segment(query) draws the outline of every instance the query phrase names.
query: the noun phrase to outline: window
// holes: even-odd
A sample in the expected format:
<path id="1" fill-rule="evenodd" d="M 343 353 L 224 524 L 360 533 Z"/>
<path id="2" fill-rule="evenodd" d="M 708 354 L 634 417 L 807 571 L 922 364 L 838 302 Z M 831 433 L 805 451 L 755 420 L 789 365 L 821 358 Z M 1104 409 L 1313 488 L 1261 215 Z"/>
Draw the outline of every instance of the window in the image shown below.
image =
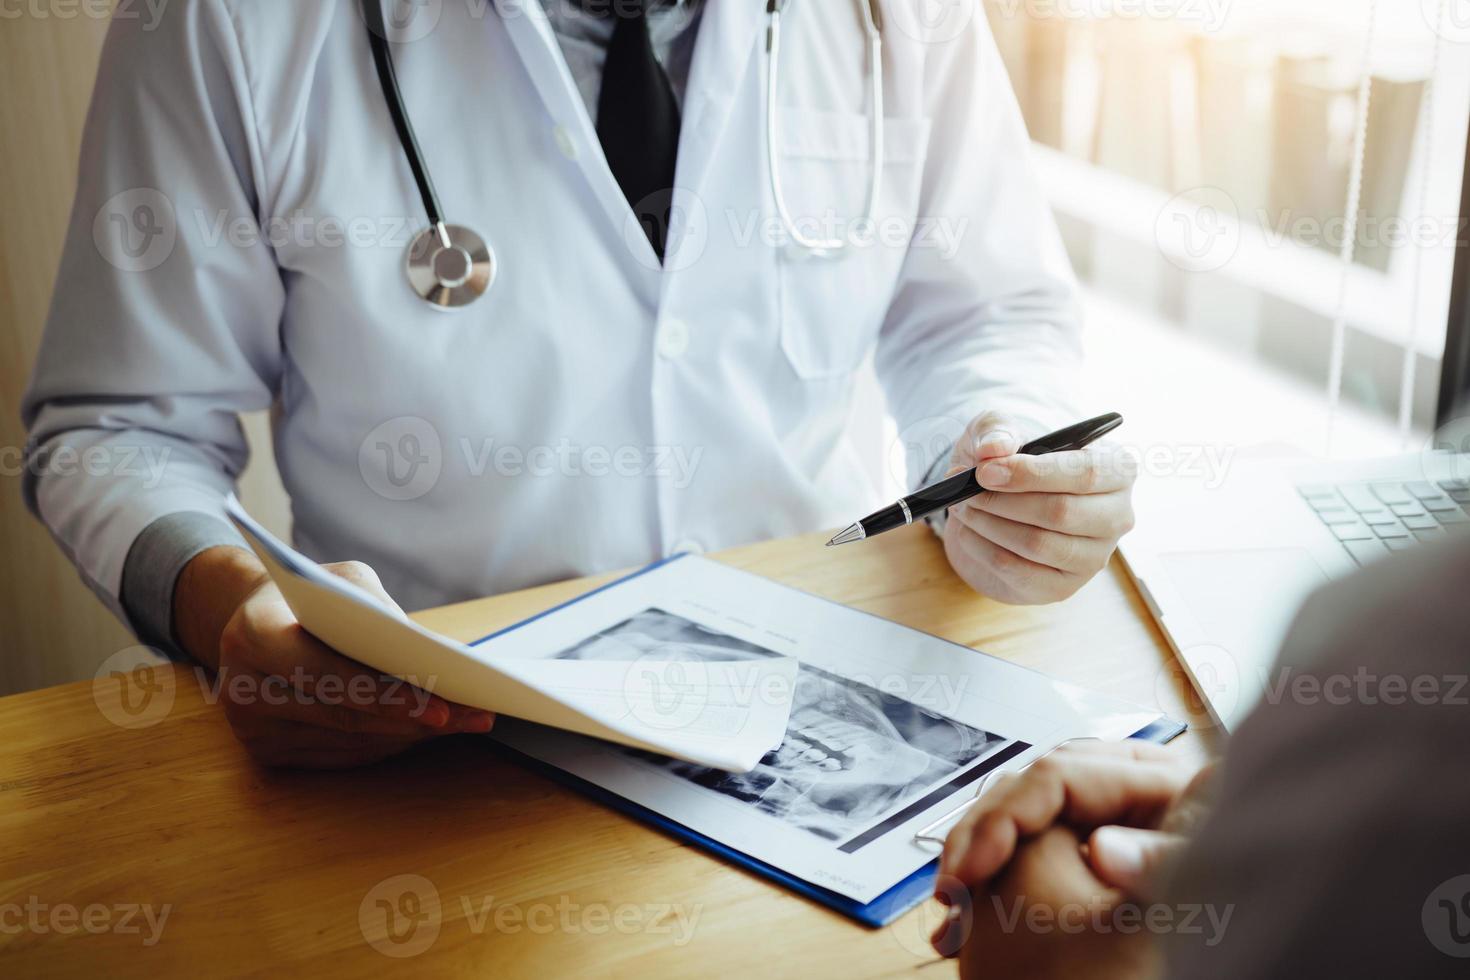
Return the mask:
<path id="1" fill-rule="evenodd" d="M 1462 235 L 1460 197 L 1470 103 L 1470 4 L 1460 0 L 1379 0 L 1370 46 L 1370 0 L 983 0 L 1035 146 L 1036 161 L 1089 301 L 1088 345 L 1099 407 L 1130 408 L 1156 426 L 1147 437 L 1177 439 L 1187 427 L 1244 442 L 1279 442 L 1316 454 L 1327 448 L 1327 392 L 1336 312 L 1345 312 L 1341 401 L 1330 447 L 1337 456 L 1382 453 L 1420 446 L 1432 426 L 1449 299 L 1454 241 Z M 1353 262 L 1344 278 L 1342 252 L 1365 49 L 1372 81 Z M 1409 430 L 1399 431 L 1404 351 L 1413 350 Z"/>

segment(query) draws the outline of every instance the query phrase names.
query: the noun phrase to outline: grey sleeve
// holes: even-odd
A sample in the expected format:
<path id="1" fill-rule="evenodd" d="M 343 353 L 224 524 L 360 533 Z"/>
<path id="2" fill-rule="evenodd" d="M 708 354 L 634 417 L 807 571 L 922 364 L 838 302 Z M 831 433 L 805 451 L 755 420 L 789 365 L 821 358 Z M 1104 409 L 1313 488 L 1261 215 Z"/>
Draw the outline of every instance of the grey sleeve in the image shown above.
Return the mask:
<path id="1" fill-rule="evenodd" d="M 156 519 L 136 537 L 126 557 L 122 576 L 120 600 L 133 631 L 140 641 L 154 647 L 174 659 L 189 659 L 178 644 L 173 631 L 173 596 L 178 577 L 189 561 L 208 549 L 219 546 L 248 547 L 241 535 L 229 524 L 212 515 L 199 512 L 179 512 Z"/>
<path id="2" fill-rule="evenodd" d="M 1465 583 L 1470 581 L 1470 544 L 1463 539 L 1385 560 L 1313 597 L 1303 609 L 1268 680 L 1266 698 L 1231 737 L 1218 802 L 1173 877 L 1169 900 L 1172 909 L 1199 908 L 1199 931 L 1165 936 L 1168 976 L 1176 978 L 1420 977 L 1463 976 L 1470 949 L 1470 780 L 1465 777 L 1464 752 L 1469 743 L 1470 613 L 1466 612 Z"/>

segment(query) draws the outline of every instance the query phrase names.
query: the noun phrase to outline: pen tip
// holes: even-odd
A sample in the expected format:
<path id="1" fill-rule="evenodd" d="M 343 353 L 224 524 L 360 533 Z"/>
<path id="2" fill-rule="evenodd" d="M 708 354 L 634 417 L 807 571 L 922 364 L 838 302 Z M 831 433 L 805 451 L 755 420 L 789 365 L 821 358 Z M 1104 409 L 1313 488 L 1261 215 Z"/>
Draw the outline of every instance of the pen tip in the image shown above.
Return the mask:
<path id="1" fill-rule="evenodd" d="M 854 523 L 837 534 L 827 543 L 827 547 L 833 547 L 863 539 L 867 536 L 861 523 Z"/>

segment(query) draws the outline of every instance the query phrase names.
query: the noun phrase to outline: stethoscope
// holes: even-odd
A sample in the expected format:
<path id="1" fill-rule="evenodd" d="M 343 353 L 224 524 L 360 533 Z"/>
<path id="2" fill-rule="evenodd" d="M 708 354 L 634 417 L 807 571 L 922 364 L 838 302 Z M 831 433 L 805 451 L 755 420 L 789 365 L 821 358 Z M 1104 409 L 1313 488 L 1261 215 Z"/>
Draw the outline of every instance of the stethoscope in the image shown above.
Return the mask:
<path id="1" fill-rule="evenodd" d="M 833 257 L 843 254 L 853 243 L 839 239 L 812 238 L 803 232 L 792 217 L 785 198 L 778 161 L 779 106 L 777 101 L 780 57 L 781 14 L 796 0 L 767 0 L 768 23 L 766 41 L 767 55 L 766 104 L 767 125 L 766 142 L 770 187 L 780 221 L 787 237 L 800 250 L 814 257 Z M 868 73 L 870 84 L 869 129 L 871 168 L 866 208 L 861 223 L 871 226 L 878 210 L 884 166 L 884 135 L 882 41 L 883 22 L 878 0 L 856 0 L 864 23 L 868 52 Z"/>
<path id="2" fill-rule="evenodd" d="M 468 305 L 486 293 L 499 272 L 495 254 L 482 237 L 463 225 L 446 224 L 434 186 L 406 111 L 387 38 L 381 0 L 362 0 L 362 7 L 379 80 L 396 131 L 416 183 L 430 226 L 414 237 L 407 249 L 406 276 L 412 289 L 436 310 L 455 311 Z"/>
<path id="3" fill-rule="evenodd" d="M 433 183 L 409 119 L 397 78 L 380 0 L 360 0 L 379 81 L 396 132 L 421 198 L 430 225 L 411 240 L 406 257 L 406 275 L 412 290 L 436 310 L 455 312 L 486 294 L 500 270 L 495 252 L 479 234 L 465 226 L 446 223 Z M 833 257 L 844 253 L 853 243 L 839 239 L 814 238 L 804 233 L 792 216 L 785 197 L 778 164 L 779 109 L 777 99 L 782 15 L 796 0 L 767 0 L 767 73 L 766 82 L 768 166 L 771 190 L 782 227 L 793 245 L 812 256 Z M 856 0 L 862 16 L 867 41 L 870 87 L 870 150 L 872 166 L 863 223 L 872 224 L 877 211 L 884 167 L 882 19 L 878 0 Z"/>

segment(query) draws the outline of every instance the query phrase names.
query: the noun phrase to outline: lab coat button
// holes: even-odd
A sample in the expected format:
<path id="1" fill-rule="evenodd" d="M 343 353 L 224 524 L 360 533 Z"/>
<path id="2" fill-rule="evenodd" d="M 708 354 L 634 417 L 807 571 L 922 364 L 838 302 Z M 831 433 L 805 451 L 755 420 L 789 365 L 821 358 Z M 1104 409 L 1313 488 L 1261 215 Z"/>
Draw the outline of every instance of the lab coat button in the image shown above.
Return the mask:
<path id="1" fill-rule="evenodd" d="M 687 553 L 697 555 L 703 554 L 705 550 L 701 543 L 692 539 L 687 538 L 677 541 L 674 545 L 670 554 Z"/>
<path id="2" fill-rule="evenodd" d="M 657 332 L 656 347 L 659 355 L 667 359 L 676 359 L 684 354 L 689 344 L 689 327 L 684 321 L 676 319 L 667 319 L 662 322 Z"/>
<path id="3" fill-rule="evenodd" d="M 565 127 L 558 125 L 553 130 L 554 139 L 559 149 L 568 160 L 576 160 L 578 155 L 577 147 L 574 139 Z"/>

